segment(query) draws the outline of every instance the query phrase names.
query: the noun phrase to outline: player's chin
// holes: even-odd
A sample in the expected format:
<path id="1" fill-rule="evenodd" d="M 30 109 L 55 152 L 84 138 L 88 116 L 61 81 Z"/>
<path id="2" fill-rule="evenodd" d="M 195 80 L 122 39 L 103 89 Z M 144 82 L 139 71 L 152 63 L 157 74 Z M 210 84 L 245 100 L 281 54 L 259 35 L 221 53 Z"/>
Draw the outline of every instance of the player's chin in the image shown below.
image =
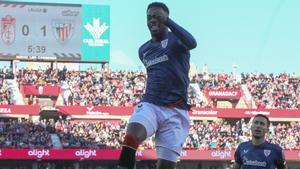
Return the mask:
<path id="1" fill-rule="evenodd" d="M 150 29 L 151 35 L 156 36 L 160 35 L 160 31 L 156 30 L 151 30 Z"/>
<path id="2" fill-rule="evenodd" d="M 261 139 L 263 136 L 259 134 L 253 134 L 253 137 L 256 139 Z"/>

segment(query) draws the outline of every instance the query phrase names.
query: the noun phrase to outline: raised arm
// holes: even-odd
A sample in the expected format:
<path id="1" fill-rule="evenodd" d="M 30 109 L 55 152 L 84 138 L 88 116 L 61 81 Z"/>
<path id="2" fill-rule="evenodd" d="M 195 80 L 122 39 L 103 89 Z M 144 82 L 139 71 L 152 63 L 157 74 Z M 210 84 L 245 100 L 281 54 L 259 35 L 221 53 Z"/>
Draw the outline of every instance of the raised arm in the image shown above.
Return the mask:
<path id="1" fill-rule="evenodd" d="M 187 31 L 183 28 L 177 24 L 172 20 L 169 18 L 167 18 L 166 22 L 166 26 L 176 35 L 186 48 L 190 50 L 195 48 L 197 45 L 197 43 L 193 36 Z"/>

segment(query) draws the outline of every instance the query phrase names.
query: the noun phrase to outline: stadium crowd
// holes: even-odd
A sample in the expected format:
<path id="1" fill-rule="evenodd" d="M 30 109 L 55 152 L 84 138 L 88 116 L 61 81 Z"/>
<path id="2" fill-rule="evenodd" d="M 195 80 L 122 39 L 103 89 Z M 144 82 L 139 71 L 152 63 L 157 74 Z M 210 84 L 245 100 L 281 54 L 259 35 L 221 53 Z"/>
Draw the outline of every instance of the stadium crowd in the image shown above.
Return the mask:
<path id="1" fill-rule="evenodd" d="M 0 147 L 3 148 L 52 148 L 52 144 L 50 136 L 51 131 L 50 129 L 51 123 L 44 120 L 38 121 L 33 122 L 29 120 L 23 119 L 9 119 L 8 121 L 4 121 L 4 119 L 0 119 Z"/>
<path id="2" fill-rule="evenodd" d="M 145 85 L 146 75 L 142 72 L 120 71 L 95 71 L 90 69 L 86 71 L 70 71 L 65 68 L 61 70 L 48 68 L 46 70 L 38 69 L 39 70 L 20 69 L 15 76 L 19 84 L 35 84 L 39 85 L 50 84 L 54 84 L 61 85 L 63 102 L 62 105 L 99 105 L 122 106 L 131 106 L 135 105 L 140 101 L 145 89 Z M 22 121 L 14 120 L 4 121 L 0 119 L 0 146 L 13 148 L 52 147 L 50 136 L 51 133 L 57 134 L 64 148 L 76 148 L 80 147 L 95 148 L 119 148 L 123 138 L 126 122 L 122 121 L 118 123 L 90 122 L 77 122 L 65 120 L 61 120 L 56 122 L 42 120 L 35 122 L 23 119 Z M 200 73 L 190 78 L 192 83 L 198 85 L 201 91 L 209 89 L 240 89 L 242 85 L 246 85 L 250 93 L 258 108 L 289 109 L 300 109 L 300 80 L 292 75 L 284 73 L 278 75 L 268 74 L 243 74 L 237 75 L 220 73 L 216 74 L 212 73 Z M 190 129 L 190 133 L 184 145 L 184 149 L 234 149 L 239 143 L 250 139 L 249 123 L 247 123 L 243 120 L 239 121 L 235 124 L 222 120 L 216 121 L 194 121 Z M 299 122 L 291 122 L 289 123 L 278 123 L 270 125 L 270 131 L 267 137 L 268 141 L 277 143 L 286 149 L 300 149 L 300 127 Z M 5 86 L 5 79 L 8 77 L 9 71 L 6 67 L 0 70 L 0 104 L 10 104 L 10 91 Z M 196 107 L 212 107 L 212 105 L 206 104 L 197 98 L 192 90 L 189 90 L 189 100 L 192 105 Z M 153 137 L 145 141 L 141 148 L 146 149 L 151 149 L 155 147 Z"/>
<path id="3" fill-rule="evenodd" d="M 264 108 L 277 109 L 300 109 L 300 79 L 291 74 L 283 73 L 277 75 L 271 74 L 267 74 L 259 73 L 261 74 L 251 73 L 250 74 L 242 73 L 237 75 L 235 74 L 228 74 L 220 73 L 216 74 L 212 73 L 199 73 L 191 78 L 191 82 L 199 84 L 200 90 L 213 89 L 240 89 L 242 85 L 246 85 L 252 97 L 255 102 L 258 109 Z M 199 104 L 195 105 L 204 105 L 197 102 L 198 101 L 193 101 Z"/>
<path id="4" fill-rule="evenodd" d="M 1 133 L 0 138 L 0 148 L 52 148 L 53 145 L 51 141 L 50 134 L 57 134 L 64 149 L 65 148 L 81 148 L 104 149 L 119 149 L 125 135 L 126 121 L 113 121 L 115 122 L 103 121 L 94 122 L 82 121 L 58 120 L 57 122 L 44 120 L 32 121 L 23 119 L 19 120 L 12 120 L 4 121 L 3 118 L 0 122 L 0 129 Z M 193 121 L 190 127 L 190 133 L 184 144 L 184 149 L 217 150 L 228 150 L 235 149 L 240 142 L 248 141 L 250 138 L 250 122 L 247 122 L 243 119 L 234 123 L 230 123 L 222 119 L 215 121 Z M 291 122 L 289 123 L 281 123 L 271 124 L 267 137 L 268 142 L 277 143 L 285 149 L 290 150 L 296 149 L 300 151 L 300 122 Z M 154 137 L 147 139 L 140 148 L 143 149 L 151 149 L 155 148 Z"/>
<path id="5" fill-rule="evenodd" d="M 3 69 L 0 68 L 0 106 L 2 104 L 10 104 L 9 99 L 10 101 L 9 96 L 9 91 L 7 90 L 6 89 L 4 85 L 4 82 L 5 76 L 7 72 L 6 66 L 5 68 L 1 68 Z"/>
<path id="6" fill-rule="evenodd" d="M 19 84 L 35 84 L 39 85 L 48 84 L 57 84 L 61 86 L 64 105 L 100 105 L 123 106 L 130 106 L 135 105 L 140 101 L 145 90 L 145 86 L 146 74 L 142 72 L 122 71 L 97 71 L 90 69 L 86 71 L 68 71 L 65 67 L 61 70 L 49 68 L 45 70 L 40 69 L 36 70 L 25 69 L 21 69 L 17 72 L 16 76 Z M 247 74 L 243 73 L 239 74 L 211 73 L 199 73 L 191 77 L 191 83 L 197 84 L 202 92 L 208 89 L 241 89 L 241 85 L 246 85 L 255 103 L 257 108 L 286 109 L 300 109 L 300 79 L 291 74 L 283 73 L 277 75 L 271 74 L 259 74 L 253 73 Z M 210 102 L 206 103 L 196 97 L 192 90 L 189 90 L 189 103 L 195 107 L 214 107 Z M 0 104 L 9 104 L 9 91 L 5 91 L 3 87 L 3 78 L 0 77 L 0 97 L 2 98 Z M 0 70 L 0 74 L 3 74 L 3 70 Z"/>

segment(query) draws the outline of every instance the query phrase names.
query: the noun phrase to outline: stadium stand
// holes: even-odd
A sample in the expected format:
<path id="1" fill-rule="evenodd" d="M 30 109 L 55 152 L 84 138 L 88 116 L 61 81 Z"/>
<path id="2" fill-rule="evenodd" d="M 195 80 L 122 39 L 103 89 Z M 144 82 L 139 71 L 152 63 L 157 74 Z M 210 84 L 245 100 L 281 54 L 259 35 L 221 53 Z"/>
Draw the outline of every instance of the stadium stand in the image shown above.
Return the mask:
<path id="1" fill-rule="evenodd" d="M 61 70 L 48 68 L 44 70 L 21 69 L 13 76 L 17 84 L 17 88 L 8 89 L 6 85 L 10 73 L 9 69 L 0 69 L 0 129 L 1 133 L 0 140 L 1 153 L 5 154 L 9 151 L 13 150 L 21 154 L 25 153 L 22 165 L 15 165 L 16 169 L 31 168 L 33 164 L 37 168 L 82 168 L 108 168 L 115 163 L 111 161 L 101 160 L 97 162 L 93 160 L 93 155 L 109 151 L 119 150 L 125 133 L 127 121 L 133 106 L 139 103 L 144 92 L 146 75 L 142 72 L 120 71 L 97 71 L 90 69 L 86 71 L 72 71 L 65 68 Z M 277 113 L 272 120 L 267 140 L 282 146 L 287 154 L 290 166 L 297 166 L 295 162 L 296 154 L 300 149 L 300 125 L 298 116 L 300 105 L 300 78 L 284 73 L 278 75 L 268 74 L 243 74 L 236 75 L 228 74 L 199 73 L 191 77 L 191 85 L 189 89 L 189 102 L 193 107 L 191 112 L 192 118 L 189 135 L 184 144 L 184 149 L 179 168 L 228 168 L 232 159 L 232 154 L 239 143 L 250 139 L 250 125 L 252 113 L 270 113 L 271 117 L 273 112 Z M 140 147 L 137 156 L 143 159 L 138 164 L 139 168 L 155 168 L 153 149 L 155 149 L 154 137 L 150 137 Z M 69 161 L 60 162 L 58 158 L 52 162 L 47 160 L 47 154 L 54 154 L 58 151 L 63 149 L 65 153 L 74 154 Z M 199 158 L 199 151 L 207 153 L 206 157 L 195 163 L 185 161 Z M 13 109 L 19 106 L 35 106 L 40 107 L 40 112 L 36 108 L 30 112 L 22 107 L 17 110 Z M 12 99 L 12 92 L 20 91 L 23 96 Z M 235 111 L 245 113 L 246 117 L 242 118 L 238 115 L 232 115 Z M 10 166 L 4 161 L 0 161 L 0 166 Z M 24 159 L 29 158 L 39 161 L 33 162 Z M 206 160 L 217 159 L 213 164 Z M 277 117 L 280 112 L 287 113 Z M 226 115 L 218 116 L 224 111 Z M 49 159 L 56 159 L 50 155 Z M 4 157 L 11 160 L 15 158 Z"/>

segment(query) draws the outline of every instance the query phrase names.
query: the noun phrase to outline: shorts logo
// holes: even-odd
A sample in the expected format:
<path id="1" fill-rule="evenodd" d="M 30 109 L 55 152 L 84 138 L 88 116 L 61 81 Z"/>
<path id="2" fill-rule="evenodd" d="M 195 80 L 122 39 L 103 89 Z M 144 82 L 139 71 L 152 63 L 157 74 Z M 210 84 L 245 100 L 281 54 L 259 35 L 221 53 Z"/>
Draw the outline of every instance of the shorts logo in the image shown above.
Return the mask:
<path id="1" fill-rule="evenodd" d="M 138 104 L 135 110 L 136 113 L 140 112 L 142 110 L 143 104 Z"/>
<path id="2" fill-rule="evenodd" d="M 10 15 L 7 15 L 1 19 L 1 36 L 3 43 L 7 45 L 12 45 L 10 44 L 14 43 L 15 39 L 15 31 L 16 23 L 16 19 Z"/>
<path id="3" fill-rule="evenodd" d="M 270 154 L 271 152 L 271 150 L 264 150 L 264 154 L 267 158 Z"/>
<path id="4" fill-rule="evenodd" d="M 137 107 L 140 109 L 141 107 L 142 109 L 143 104 L 139 104 Z"/>

